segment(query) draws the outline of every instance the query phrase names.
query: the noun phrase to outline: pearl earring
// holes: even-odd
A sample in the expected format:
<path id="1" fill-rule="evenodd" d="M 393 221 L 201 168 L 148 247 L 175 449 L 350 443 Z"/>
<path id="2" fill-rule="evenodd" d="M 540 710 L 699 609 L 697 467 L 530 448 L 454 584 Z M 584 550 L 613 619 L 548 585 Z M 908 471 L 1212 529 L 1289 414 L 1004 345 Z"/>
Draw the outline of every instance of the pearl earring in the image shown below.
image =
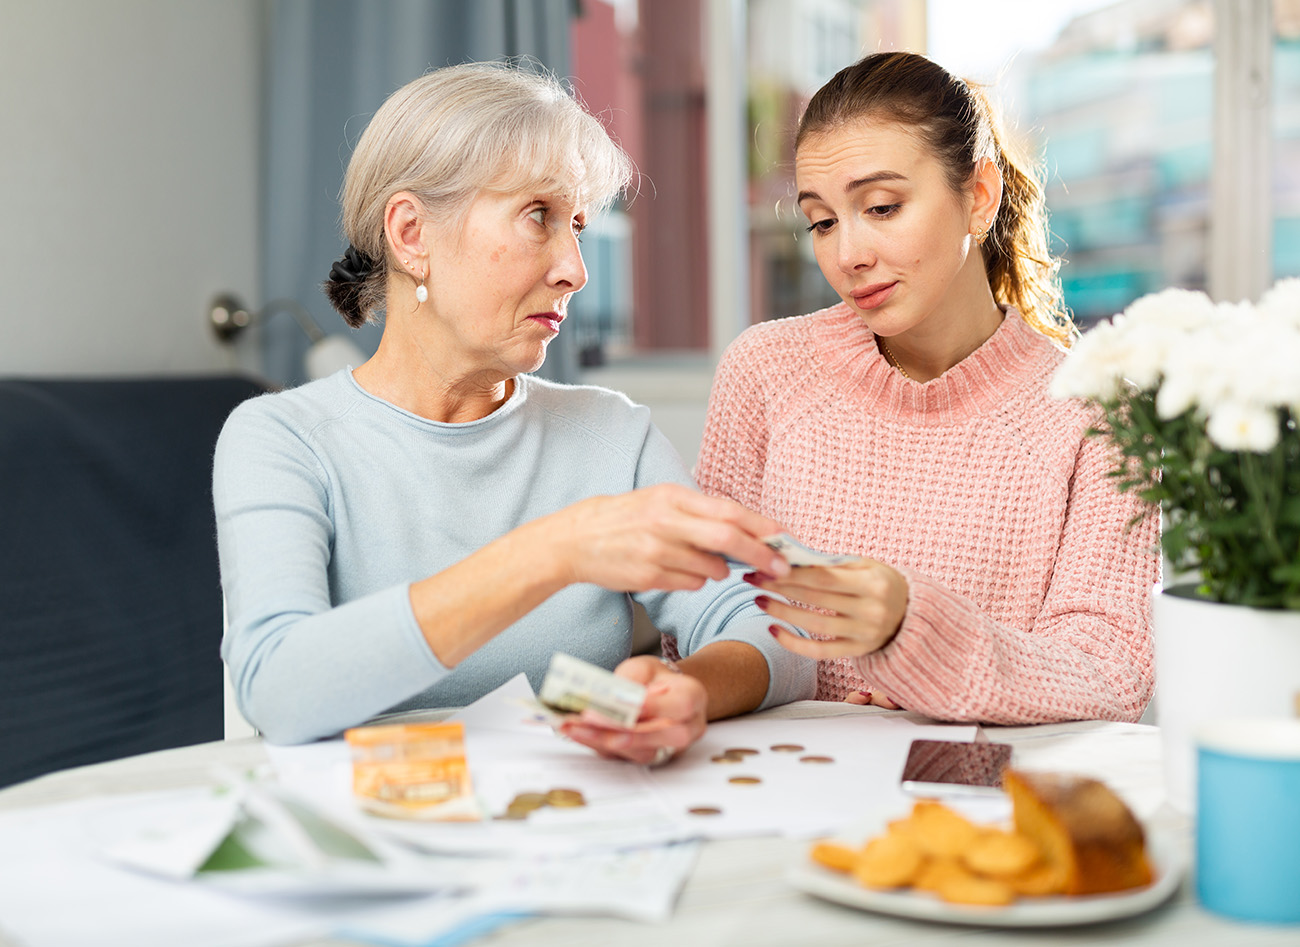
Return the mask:
<path id="1" fill-rule="evenodd" d="M 415 295 L 419 303 L 423 304 L 428 300 L 428 290 L 422 281 L 416 288 Z"/>

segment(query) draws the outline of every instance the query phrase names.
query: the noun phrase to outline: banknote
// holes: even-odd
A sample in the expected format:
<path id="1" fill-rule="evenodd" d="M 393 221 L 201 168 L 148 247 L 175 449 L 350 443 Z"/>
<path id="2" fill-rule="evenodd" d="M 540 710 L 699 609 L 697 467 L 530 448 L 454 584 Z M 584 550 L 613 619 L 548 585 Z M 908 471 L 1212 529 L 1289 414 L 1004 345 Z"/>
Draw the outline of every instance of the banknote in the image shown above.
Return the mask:
<path id="1" fill-rule="evenodd" d="M 761 541 L 782 555 L 791 566 L 829 566 L 842 565 L 857 561 L 862 557 L 827 553 L 816 550 L 804 544 L 787 532 L 763 537 Z M 754 568 L 752 564 L 729 558 L 728 563 L 733 567 Z"/>
<path id="2" fill-rule="evenodd" d="M 859 556 L 826 553 L 810 548 L 788 533 L 781 533 L 761 538 L 764 543 L 779 553 L 793 566 L 831 566 L 848 564 L 860 560 Z"/>
<path id="3" fill-rule="evenodd" d="M 637 723 L 646 695 L 644 686 L 568 654 L 557 652 L 552 657 L 548 670 L 537 696 L 538 701 L 545 709 L 562 714 L 573 714 L 589 710 L 619 726 L 630 727 Z"/>

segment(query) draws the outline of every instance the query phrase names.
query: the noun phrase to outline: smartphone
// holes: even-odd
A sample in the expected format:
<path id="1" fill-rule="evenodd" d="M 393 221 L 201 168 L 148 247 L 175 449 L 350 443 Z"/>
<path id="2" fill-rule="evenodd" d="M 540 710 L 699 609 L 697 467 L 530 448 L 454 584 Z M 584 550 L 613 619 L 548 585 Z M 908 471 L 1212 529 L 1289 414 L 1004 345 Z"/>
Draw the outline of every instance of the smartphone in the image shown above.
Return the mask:
<path id="1" fill-rule="evenodd" d="M 1012 746 L 990 742 L 954 742 L 919 739 L 912 741 L 901 776 L 901 788 L 906 792 L 922 796 L 975 794 L 980 795 L 1000 795 L 1002 791 L 1002 771 L 1010 762 Z"/>

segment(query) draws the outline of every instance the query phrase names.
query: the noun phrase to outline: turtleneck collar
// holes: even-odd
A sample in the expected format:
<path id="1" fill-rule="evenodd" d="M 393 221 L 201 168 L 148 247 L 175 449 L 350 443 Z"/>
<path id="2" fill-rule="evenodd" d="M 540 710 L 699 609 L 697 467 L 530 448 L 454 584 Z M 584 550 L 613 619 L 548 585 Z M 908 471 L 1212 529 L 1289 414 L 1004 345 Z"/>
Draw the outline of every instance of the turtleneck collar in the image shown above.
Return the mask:
<path id="1" fill-rule="evenodd" d="M 1001 325 L 978 349 L 935 379 L 921 384 L 906 378 L 886 360 L 868 326 L 844 303 L 815 314 L 813 331 L 818 357 L 832 386 L 872 406 L 873 413 L 907 423 L 933 425 L 953 424 L 994 409 L 1030 380 L 1041 375 L 1031 367 L 1038 364 L 1045 371 L 1059 355 L 1053 342 L 1030 327 L 1015 308 L 1008 307 Z"/>

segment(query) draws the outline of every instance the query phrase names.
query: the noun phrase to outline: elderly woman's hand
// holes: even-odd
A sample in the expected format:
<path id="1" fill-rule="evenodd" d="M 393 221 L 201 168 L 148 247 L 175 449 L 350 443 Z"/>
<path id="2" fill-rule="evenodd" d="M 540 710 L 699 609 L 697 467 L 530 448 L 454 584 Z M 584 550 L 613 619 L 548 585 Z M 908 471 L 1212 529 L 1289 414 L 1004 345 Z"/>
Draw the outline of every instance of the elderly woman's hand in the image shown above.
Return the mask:
<path id="1" fill-rule="evenodd" d="M 787 622 L 823 639 L 802 638 L 774 625 L 774 633 L 779 643 L 788 650 L 809 658 L 824 659 L 861 656 L 878 650 L 888 644 L 899 630 L 906 612 L 909 593 L 907 580 L 895 569 L 879 561 L 865 559 L 840 566 L 812 566 L 793 569 L 788 577 L 779 580 L 762 574 L 748 574 L 745 579 L 758 588 L 790 599 L 785 603 L 769 596 L 759 596 L 756 602 L 768 615 Z"/>
<path id="2" fill-rule="evenodd" d="M 548 531 L 567 567 L 567 581 L 592 583 L 614 591 L 691 590 L 702 588 L 708 579 L 723 579 L 729 574 L 728 557 L 775 576 L 788 575 L 791 567 L 759 538 L 782 531 L 780 524 L 728 499 L 711 497 L 678 484 L 662 484 L 615 496 L 599 496 L 583 500 L 548 517 Z"/>
<path id="3" fill-rule="evenodd" d="M 708 698 L 703 685 L 694 678 L 670 668 L 654 657 L 636 656 L 622 662 L 613 673 L 646 685 L 647 694 L 640 718 L 635 726 L 628 729 L 613 727 L 586 713 L 563 724 L 560 729 L 563 734 L 607 757 L 620 758 L 647 765 L 662 763 L 698 740 L 705 731 Z"/>

